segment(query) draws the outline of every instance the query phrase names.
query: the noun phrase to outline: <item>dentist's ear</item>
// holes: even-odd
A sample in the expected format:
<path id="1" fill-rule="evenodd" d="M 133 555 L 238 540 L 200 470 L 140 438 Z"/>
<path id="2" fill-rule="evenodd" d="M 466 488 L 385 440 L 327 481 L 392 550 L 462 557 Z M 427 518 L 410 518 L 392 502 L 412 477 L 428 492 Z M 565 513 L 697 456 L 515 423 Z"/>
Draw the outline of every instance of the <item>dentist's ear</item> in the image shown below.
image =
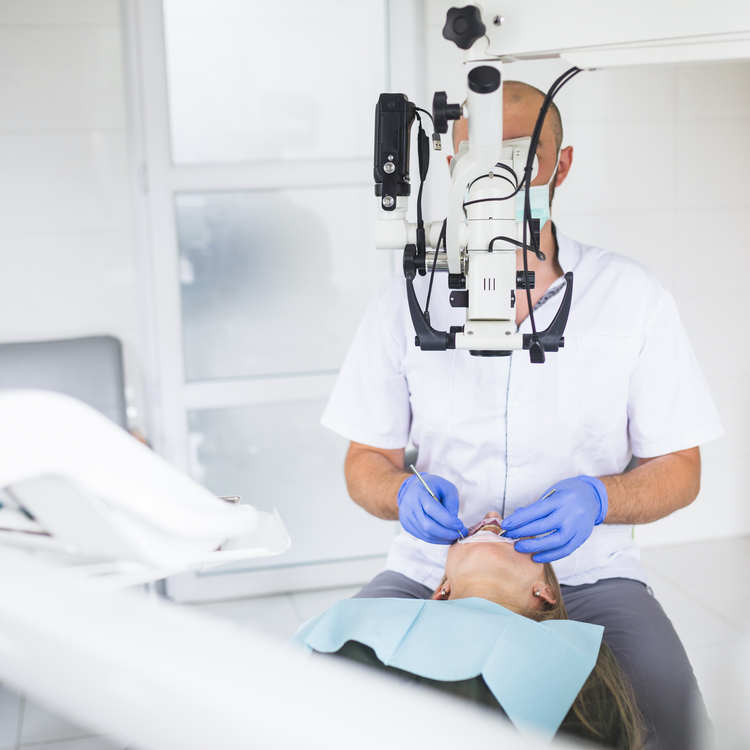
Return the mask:
<path id="1" fill-rule="evenodd" d="M 573 146 L 569 146 L 561 149 L 560 156 L 555 183 L 554 187 L 559 187 L 567 177 L 572 165 L 573 159 Z"/>
<path id="2" fill-rule="evenodd" d="M 447 155 L 446 157 L 448 165 L 450 166 L 451 161 L 453 158 L 453 156 L 451 155 Z"/>

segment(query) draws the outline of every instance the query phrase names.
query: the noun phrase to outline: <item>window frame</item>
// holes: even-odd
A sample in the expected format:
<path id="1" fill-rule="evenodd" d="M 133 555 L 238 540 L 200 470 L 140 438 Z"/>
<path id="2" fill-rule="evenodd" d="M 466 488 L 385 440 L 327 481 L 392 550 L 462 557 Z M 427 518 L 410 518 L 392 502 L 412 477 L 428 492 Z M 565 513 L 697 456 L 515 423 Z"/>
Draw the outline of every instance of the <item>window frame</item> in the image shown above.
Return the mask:
<path id="1" fill-rule="evenodd" d="M 236 407 L 284 401 L 292 391 L 296 400 L 327 398 L 334 384 L 336 373 L 258 376 L 224 380 L 185 382 L 178 240 L 174 196 L 178 192 L 223 191 L 317 187 L 370 186 L 371 158 L 332 160 L 322 170 L 320 162 L 253 162 L 230 164 L 174 165 L 171 154 L 163 7 L 161 0 L 122 0 L 124 51 L 130 127 L 131 174 L 141 329 L 141 351 L 147 431 L 155 451 L 189 474 L 188 411 Z M 169 580 L 168 591 L 173 598 L 192 601 L 363 582 L 383 568 L 385 552 L 376 559 L 343 560 L 325 564 L 294 565 L 285 573 L 282 558 L 273 570 L 205 576 L 190 572 Z M 424 100 L 424 0 L 385 0 L 388 90 L 405 91 L 419 100 Z"/>

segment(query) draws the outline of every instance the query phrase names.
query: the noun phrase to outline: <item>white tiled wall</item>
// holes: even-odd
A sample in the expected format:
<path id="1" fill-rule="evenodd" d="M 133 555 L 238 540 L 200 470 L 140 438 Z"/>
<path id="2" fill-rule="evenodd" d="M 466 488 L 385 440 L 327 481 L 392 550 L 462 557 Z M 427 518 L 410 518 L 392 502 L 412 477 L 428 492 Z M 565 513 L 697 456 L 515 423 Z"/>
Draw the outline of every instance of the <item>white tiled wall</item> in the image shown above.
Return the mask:
<path id="1" fill-rule="evenodd" d="M 123 340 L 128 383 L 138 384 L 138 310 L 129 183 L 128 144 L 119 3 L 115 0 L 0 0 L 0 259 L 0 342 L 53 339 L 104 333 L 112 334 Z"/>
<path id="2" fill-rule="evenodd" d="M 702 449 L 704 466 L 701 496 L 692 506 L 656 523 L 638 528 L 635 535 L 645 546 L 750 534 L 750 507 L 745 500 L 750 477 L 750 350 L 742 329 L 750 311 L 750 294 L 746 282 L 750 269 L 750 241 L 747 234 L 750 205 L 750 62 L 728 63 L 615 69 L 581 73 L 563 88 L 555 100 L 561 111 L 565 131 L 564 144 L 576 148 L 571 176 L 556 194 L 552 213 L 560 231 L 573 238 L 633 257 L 651 268 L 676 299 L 687 330 L 713 392 L 727 435 Z M 458 102 L 466 97 L 461 51 L 441 37 L 448 0 L 427 0 L 427 91 L 447 90 L 449 101 Z M 558 60 L 506 64 L 504 78 L 523 80 L 546 91 L 555 78 L 571 66 Z M 448 173 L 443 160 L 437 160 L 430 186 L 430 218 L 445 215 Z"/>

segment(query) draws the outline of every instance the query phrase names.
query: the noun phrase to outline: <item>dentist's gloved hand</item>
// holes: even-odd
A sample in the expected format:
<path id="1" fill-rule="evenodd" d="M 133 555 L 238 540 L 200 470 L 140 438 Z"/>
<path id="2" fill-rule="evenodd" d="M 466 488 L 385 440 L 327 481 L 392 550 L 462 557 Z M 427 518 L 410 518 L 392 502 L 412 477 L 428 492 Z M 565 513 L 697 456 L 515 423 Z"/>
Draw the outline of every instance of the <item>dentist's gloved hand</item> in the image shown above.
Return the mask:
<path id="1" fill-rule="evenodd" d="M 440 502 L 436 501 L 421 484 L 417 476 L 411 476 L 402 483 L 398 493 L 399 520 L 404 529 L 414 536 L 424 541 L 435 544 L 450 544 L 460 537 L 467 534 L 468 530 L 458 517 L 459 500 L 457 488 L 449 481 L 439 476 L 425 473 L 422 477 Z"/>
<path id="2" fill-rule="evenodd" d="M 519 508 L 501 522 L 502 528 L 507 530 L 506 538 L 516 539 L 548 534 L 540 538 L 523 540 L 515 543 L 515 550 L 521 553 L 536 553 L 532 559 L 536 562 L 544 563 L 558 560 L 569 555 L 589 538 L 595 526 L 603 522 L 608 512 L 608 497 L 605 485 L 599 478 L 582 475 L 557 482 L 544 493 L 541 499 L 524 508 Z M 554 488 L 553 493 L 546 497 Z"/>

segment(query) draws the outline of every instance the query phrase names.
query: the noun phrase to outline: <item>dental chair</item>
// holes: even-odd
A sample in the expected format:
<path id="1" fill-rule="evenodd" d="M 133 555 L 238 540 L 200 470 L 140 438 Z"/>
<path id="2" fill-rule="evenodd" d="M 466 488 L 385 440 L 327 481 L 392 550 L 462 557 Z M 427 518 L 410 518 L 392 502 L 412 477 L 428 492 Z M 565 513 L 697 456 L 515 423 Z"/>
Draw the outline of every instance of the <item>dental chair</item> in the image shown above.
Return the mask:
<path id="1" fill-rule="evenodd" d="M 0 544 L 43 554 L 76 576 L 92 576 L 118 589 L 164 578 L 173 574 L 261 556 L 280 554 L 290 546 L 289 536 L 277 513 L 261 512 L 249 505 L 235 506 L 224 502 L 87 404 L 63 394 L 42 390 L 0 390 L 0 489 L 12 502 L 0 506 Z"/>

